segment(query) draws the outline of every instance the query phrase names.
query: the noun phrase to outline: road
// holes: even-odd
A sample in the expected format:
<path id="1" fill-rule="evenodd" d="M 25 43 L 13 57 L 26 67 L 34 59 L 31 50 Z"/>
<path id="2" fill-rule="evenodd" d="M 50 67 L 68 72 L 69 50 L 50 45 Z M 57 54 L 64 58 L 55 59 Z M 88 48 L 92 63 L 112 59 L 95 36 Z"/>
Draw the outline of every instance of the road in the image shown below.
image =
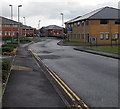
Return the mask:
<path id="1" fill-rule="evenodd" d="M 97 55 L 83 52 L 73 50 L 73 47 L 67 46 L 61 46 L 57 45 L 58 40 L 51 39 L 47 39 L 41 42 L 35 43 L 29 46 L 29 48 L 39 56 L 52 70 L 56 72 L 59 77 L 79 96 L 88 106 L 93 107 L 117 107 L 118 105 L 118 60 L 116 59 L 111 58 Z"/>

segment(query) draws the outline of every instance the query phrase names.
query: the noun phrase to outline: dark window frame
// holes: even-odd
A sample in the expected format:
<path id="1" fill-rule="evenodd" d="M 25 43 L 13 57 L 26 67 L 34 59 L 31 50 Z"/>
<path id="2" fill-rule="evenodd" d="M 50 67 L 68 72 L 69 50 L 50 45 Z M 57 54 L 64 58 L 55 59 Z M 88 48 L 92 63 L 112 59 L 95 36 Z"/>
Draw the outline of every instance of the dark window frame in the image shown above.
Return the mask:
<path id="1" fill-rule="evenodd" d="M 100 19 L 100 24 L 107 25 L 105 24 L 109 24 L 109 21 L 106 19 Z"/>

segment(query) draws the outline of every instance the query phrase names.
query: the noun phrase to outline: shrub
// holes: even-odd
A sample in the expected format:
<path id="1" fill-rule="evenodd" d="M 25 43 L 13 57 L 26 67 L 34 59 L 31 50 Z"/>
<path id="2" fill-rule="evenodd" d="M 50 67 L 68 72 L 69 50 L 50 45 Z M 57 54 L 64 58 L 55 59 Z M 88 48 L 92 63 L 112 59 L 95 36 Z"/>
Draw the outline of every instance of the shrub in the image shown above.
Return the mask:
<path id="1" fill-rule="evenodd" d="M 2 59 L 2 70 L 8 70 L 9 68 L 9 61 L 6 59 Z"/>
<path id="2" fill-rule="evenodd" d="M 2 52 L 11 52 L 15 49 L 14 48 L 10 47 L 2 47 Z"/>
<path id="3" fill-rule="evenodd" d="M 31 42 L 31 39 L 29 38 L 24 37 L 20 39 L 20 42 Z"/>
<path id="4" fill-rule="evenodd" d="M 9 68 L 10 68 L 10 64 L 8 60 L 6 59 L 2 59 L 2 81 L 5 83 L 8 76 Z"/>
<path id="5" fill-rule="evenodd" d="M 5 44 L 1 46 L 3 47 L 7 47 L 16 48 L 17 46 L 18 45 L 10 44 Z"/>

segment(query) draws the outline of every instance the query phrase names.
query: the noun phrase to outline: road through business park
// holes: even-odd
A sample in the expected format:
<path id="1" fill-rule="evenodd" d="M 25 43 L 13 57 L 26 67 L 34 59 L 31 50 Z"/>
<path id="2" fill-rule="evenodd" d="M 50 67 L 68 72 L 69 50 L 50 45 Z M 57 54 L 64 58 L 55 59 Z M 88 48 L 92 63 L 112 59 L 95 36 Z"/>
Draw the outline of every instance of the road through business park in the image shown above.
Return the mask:
<path id="1" fill-rule="evenodd" d="M 111 58 L 97 55 L 78 51 L 73 50 L 73 47 L 67 46 L 60 46 L 56 43 L 60 40 L 51 39 L 45 39 L 45 40 L 26 46 L 21 45 L 17 52 L 12 68 L 11 74 L 3 97 L 3 107 L 41 107 L 62 107 L 60 108 L 72 107 L 82 109 L 92 109 L 93 107 L 100 108 L 107 107 L 113 109 L 118 106 L 118 60 Z"/>
<path id="2" fill-rule="evenodd" d="M 34 44 L 29 46 L 30 49 L 39 57 L 40 57 L 43 62 L 50 68 L 71 88 L 87 105 L 91 107 L 109 107 L 113 108 L 114 107 L 118 107 L 119 102 L 118 99 L 118 67 L 118 59 L 116 59 L 104 56 L 94 54 L 73 50 L 74 47 L 70 46 L 60 46 L 56 44 L 60 41 L 59 40 L 47 39 L 46 40 Z"/>

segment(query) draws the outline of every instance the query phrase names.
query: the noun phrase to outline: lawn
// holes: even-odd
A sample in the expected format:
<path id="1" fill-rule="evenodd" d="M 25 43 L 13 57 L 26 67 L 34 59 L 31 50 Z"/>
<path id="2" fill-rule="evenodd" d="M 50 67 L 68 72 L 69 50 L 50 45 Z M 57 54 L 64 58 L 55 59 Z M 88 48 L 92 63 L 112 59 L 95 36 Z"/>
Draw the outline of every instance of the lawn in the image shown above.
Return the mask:
<path id="1" fill-rule="evenodd" d="M 73 42 L 69 41 L 71 42 L 64 42 L 64 45 L 90 45 L 90 43 L 85 43 L 77 42 Z"/>
<path id="2" fill-rule="evenodd" d="M 88 49 L 96 50 L 100 51 L 113 53 L 120 54 L 120 46 L 99 46 L 95 47 L 85 47 Z"/>

